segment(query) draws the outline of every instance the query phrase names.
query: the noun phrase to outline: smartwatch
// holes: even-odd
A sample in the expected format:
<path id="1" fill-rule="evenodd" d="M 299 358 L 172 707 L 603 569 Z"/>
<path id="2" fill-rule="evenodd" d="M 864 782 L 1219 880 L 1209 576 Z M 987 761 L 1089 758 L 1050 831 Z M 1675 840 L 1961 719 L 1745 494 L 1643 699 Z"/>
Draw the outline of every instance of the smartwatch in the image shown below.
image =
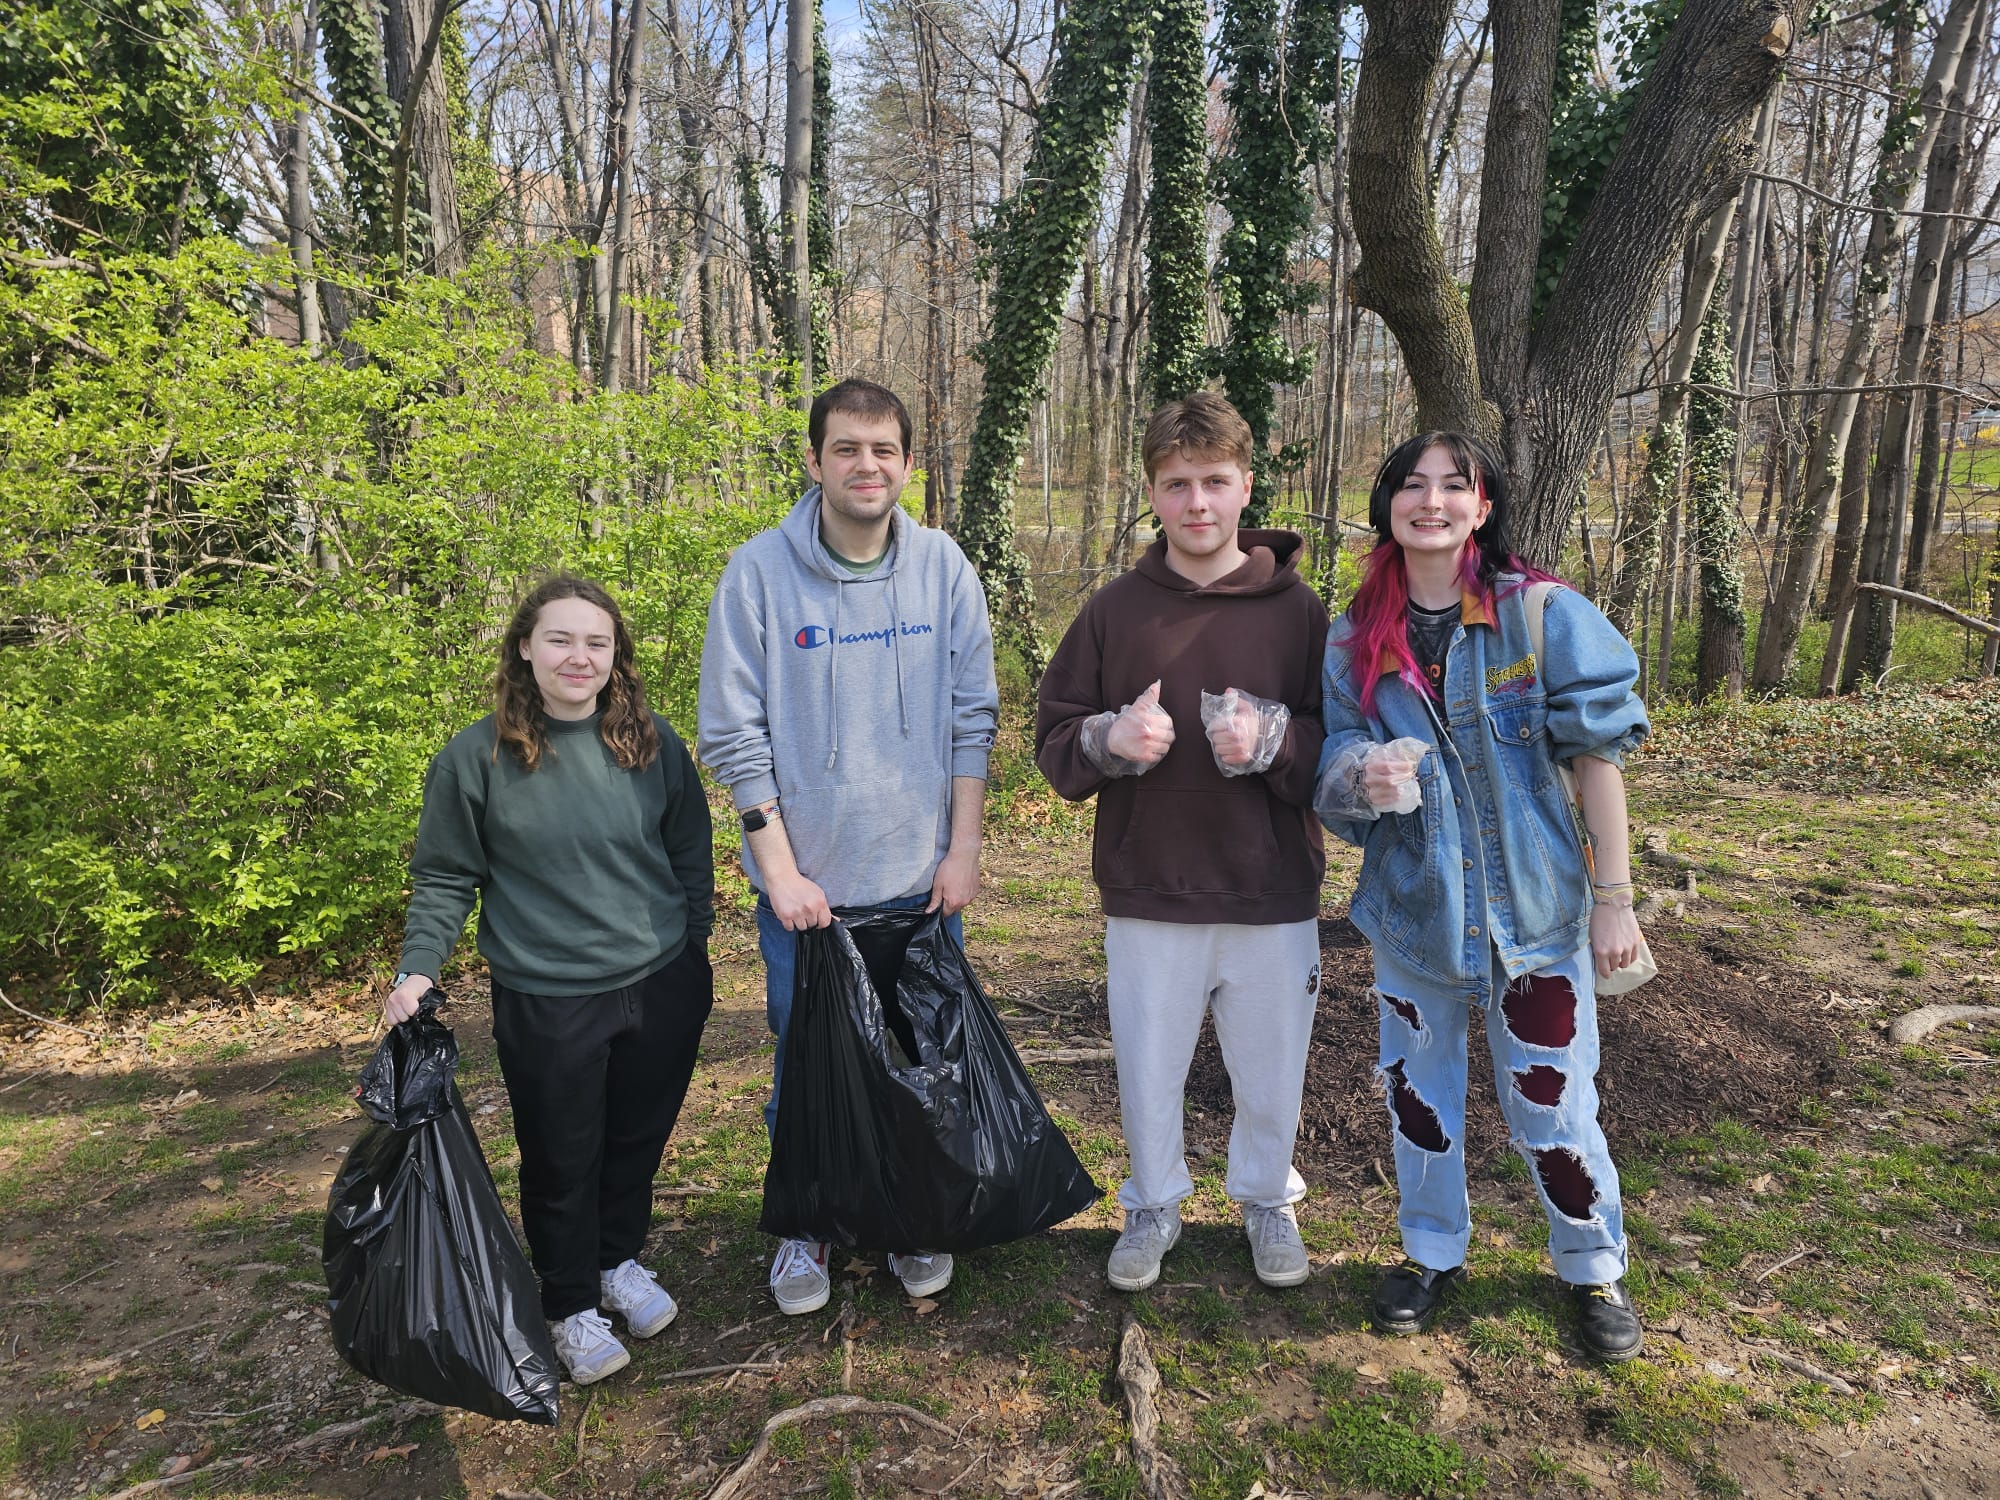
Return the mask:
<path id="1" fill-rule="evenodd" d="M 759 831 L 778 818 L 778 802 L 774 800 L 768 803 L 744 809 L 740 814 L 741 825 L 746 833 Z"/>

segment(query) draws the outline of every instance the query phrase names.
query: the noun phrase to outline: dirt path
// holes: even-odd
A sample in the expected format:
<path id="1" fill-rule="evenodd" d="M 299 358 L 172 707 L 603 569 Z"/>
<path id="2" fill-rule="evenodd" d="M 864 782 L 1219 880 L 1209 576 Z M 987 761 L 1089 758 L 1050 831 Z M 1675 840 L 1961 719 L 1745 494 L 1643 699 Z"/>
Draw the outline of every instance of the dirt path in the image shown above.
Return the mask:
<path id="1" fill-rule="evenodd" d="M 1226 1075 L 1206 1038 L 1190 1084 L 1191 1229 L 1153 1293 L 1122 1299 L 1101 1281 L 1116 1212 L 1102 1206 L 1040 1239 L 968 1257 L 935 1308 L 912 1308 L 875 1257 L 837 1256 L 836 1299 L 824 1315 L 786 1321 L 771 1310 L 756 1219 L 769 1053 L 750 924 L 734 915 L 718 933 L 719 1007 L 663 1177 L 652 1258 L 685 1311 L 623 1374 L 582 1395 L 567 1387 L 556 1430 L 412 1408 L 344 1368 L 327 1340 L 317 1253 L 325 1190 L 360 1125 L 347 1093 L 371 1043 L 372 1016 L 329 995 L 285 995 L 137 1017 L 101 1039 L 25 1025 L 8 1037 L 0 1090 L 0 1500 L 115 1493 L 178 1468 L 198 1482 L 178 1493 L 340 1496 L 707 1495 L 776 1412 L 843 1391 L 918 1408 L 954 1435 L 888 1416 L 824 1418 L 777 1435 L 747 1494 L 1120 1496 L 1137 1493 L 1113 1353 L 1124 1316 L 1136 1311 L 1160 1364 L 1164 1445 L 1199 1495 L 1618 1493 L 1954 1497 L 1986 1494 L 2000 1435 L 2000 1143 L 1989 1036 L 1959 1031 L 1899 1052 L 1876 1024 L 1924 1000 L 1984 995 L 2000 964 L 1974 897 L 2000 822 L 1989 805 L 1841 807 L 1662 780 L 1641 786 L 1640 818 L 1668 828 L 1700 891 L 1650 929 L 1666 978 L 1606 1010 L 1604 1091 L 1651 1337 L 1647 1359 L 1612 1372 L 1575 1350 L 1529 1183 L 1489 1103 L 1471 1119 L 1476 1241 L 1468 1289 L 1428 1337 L 1386 1342 L 1365 1329 L 1366 1298 L 1395 1245 L 1364 948 L 1339 913 L 1353 860 L 1337 855 L 1323 935 L 1325 982 L 1299 1163 L 1315 1189 L 1301 1212 L 1316 1275 L 1286 1294 L 1259 1287 L 1220 1179 L 1229 1105 Z M 997 840 L 967 943 L 1023 1047 L 1102 1041 L 1100 929 L 1076 823 L 1054 817 L 1041 835 Z M 1038 1067 L 1044 1090 L 1101 1186 L 1123 1174 L 1110 1068 Z M 505 1194 L 515 1170 L 511 1126 L 476 982 L 454 1006 L 463 1088 Z M 721 1363 L 777 1368 L 685 1380 L 681 1371 Z"/>

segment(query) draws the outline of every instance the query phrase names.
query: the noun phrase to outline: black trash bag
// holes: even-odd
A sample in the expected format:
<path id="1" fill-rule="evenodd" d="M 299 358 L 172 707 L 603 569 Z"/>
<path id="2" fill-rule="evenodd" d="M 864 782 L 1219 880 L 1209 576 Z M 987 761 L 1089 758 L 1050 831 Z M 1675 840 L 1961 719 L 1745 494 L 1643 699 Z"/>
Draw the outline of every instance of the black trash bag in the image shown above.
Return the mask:
<path id="1" fill-rule="evenodd" d="M 1098 1199 L 1098 1189 L 1054 1124 L 941 914 L 894 908 L 843 909 L 832 927 L 799 932 L 796 983 L 760 1227 L 767 1232 L 898 1253 L 964 1251 L 1012 1241 L 1065 1220 Z"/>
<path id="2" fill-rule="evenodd" d="M 393 1028 L 365 1069 L 357 1095 L 373 1120 L 351 1149 L 329 1195 L 322 1254 L 335 1347 L 358 1372 L 398 1392 L 501 1419 L 553 1425 L 558 1417 L 558 1366 L 541 1312 L 537 1281 L 508 1220 L 455 1082 L 456 1041 L 434 1012 L 445 997 L 433 987 L 416 1015 Z"/>

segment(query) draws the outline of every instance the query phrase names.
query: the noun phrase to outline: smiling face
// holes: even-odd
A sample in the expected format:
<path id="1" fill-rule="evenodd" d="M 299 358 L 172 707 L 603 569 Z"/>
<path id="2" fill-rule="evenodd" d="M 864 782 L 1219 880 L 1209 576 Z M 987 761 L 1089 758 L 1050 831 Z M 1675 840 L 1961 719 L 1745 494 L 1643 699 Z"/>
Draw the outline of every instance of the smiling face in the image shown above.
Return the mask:
<path id="1" fill-rule="evenodd" d="M 530 665 L 546 713 L 551 719 L 572 721 L 587 718 L 596 710 L 598 697 L 610 680 L 616 649 L 614 621 L 604 609 L 578 597 L 553 600 L 541 608 L 529 638 L 519 645 L 520 656 Z"/>
<path id="2" fill-rule="evenodd" d="M 1147 483 L 1149 499 L 1160 520 L 1167 547 L 1169 564 L 1176 572 L 1200 582 L 1214 582 L 1243 561 L 1237 540 L 1240 516 L 1251 496 L 1251 477 L 1235 458 L 1219 454 L 1189 454 L 1177 451 L 1159 458 Z"/>
<path id="3" fill-rule="evenodd" d="M 910 475 L 910 455 L 904 450 L 900 425 L 892 415 L 869 419 L 847 411 L 829 412 L 819 450 L 807 450 L 807 468 L 812 478 L 821 485 L 824 503 L 846 520 L 865 527 L 881 523 L 896 504 Z"/>
<path id="4" fill-rule="evenodd" d="M 1485 522 L 1492 506 L 1482 495 L 1474 475 L 1466 473 L 1450 449 L 1438 443 L 1428 448 L 1390 501 L 1390 534 L 1408 556 L 1458 558 L 1474 532 Z"/>

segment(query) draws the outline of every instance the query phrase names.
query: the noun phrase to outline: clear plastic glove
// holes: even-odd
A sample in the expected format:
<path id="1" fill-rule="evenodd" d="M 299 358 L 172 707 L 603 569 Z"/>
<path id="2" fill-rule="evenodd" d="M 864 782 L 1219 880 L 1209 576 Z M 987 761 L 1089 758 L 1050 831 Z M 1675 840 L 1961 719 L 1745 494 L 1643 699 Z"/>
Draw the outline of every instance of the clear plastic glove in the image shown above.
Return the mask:
<path id="1" fill-rule="evenodd" d="M 1108 710 L 1085 720 L 1080 730 L 1080 749 L 1093 766 L 1107 776 L 1142 775 L 1164 757 L 1174 740 L 1173 720 L 1159 704 L 1160 683 L 1157 679 L 1133 702 L 1114 713 Z"/>
<path id="2" fill-rule="evenodd" d="M 1406 737 L 1387 743 L 1354 743 L 1343 748 L 1329 763 L 1315 791 L 1315 808 L 1323 818 L 1359 822 L 1373 821 L 1384 813 L 1410 814 L 1422 805 L 1421 789 L 1415 773 L 1429 747 L 1422 740 Z"/>
<path id="3" fill-rule="evenodd" d="M 1291 713 L 1285 704 L 1241 692 L 1233 687 L 1218 695 L 1202 691 L 1199 711 L 1219 770 L 1227 777 L 1254 774 L 1268 770 L 1282 744 Z"/>

